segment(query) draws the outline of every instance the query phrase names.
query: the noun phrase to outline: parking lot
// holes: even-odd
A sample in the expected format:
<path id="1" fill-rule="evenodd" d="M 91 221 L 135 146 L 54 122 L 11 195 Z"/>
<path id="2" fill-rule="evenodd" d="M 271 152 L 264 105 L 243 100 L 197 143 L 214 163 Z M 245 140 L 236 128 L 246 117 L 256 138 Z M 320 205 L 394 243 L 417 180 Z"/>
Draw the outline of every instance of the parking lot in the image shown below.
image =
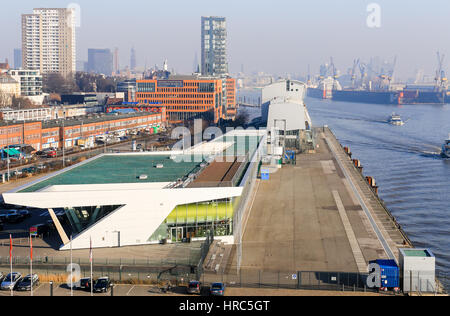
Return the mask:
<path id="1" fill-rule="evenodd" d="M 93 293 L 93 296 L 171 296 L 183 296 L 188 295 L 185 286 L 179 286 L 174 288 L 169 291 L 165 292 L 156 285 L 126 284 L 113 285 L 113 291 L 109 290 L 105 293 Z M 33 296 L 51 296 L 51 284 L 47 283 L 40 283 L 37 287 L 33 289 Z M 71 296 L 70 287 L 65 284 L 53 284 L 53 296 Z M 92 293 L 88 290 L 73 289 L 73 296 L 90 296 Z M 14 291 L 13 296 L 30 296 L 32 292 L 28 291 Z M 205 287 L 201 291 L 201 296 L 209 296 L 209 289 Z M 5 290 L 0 292 L 0 296 L 11 296 L 11 291 Z"/>

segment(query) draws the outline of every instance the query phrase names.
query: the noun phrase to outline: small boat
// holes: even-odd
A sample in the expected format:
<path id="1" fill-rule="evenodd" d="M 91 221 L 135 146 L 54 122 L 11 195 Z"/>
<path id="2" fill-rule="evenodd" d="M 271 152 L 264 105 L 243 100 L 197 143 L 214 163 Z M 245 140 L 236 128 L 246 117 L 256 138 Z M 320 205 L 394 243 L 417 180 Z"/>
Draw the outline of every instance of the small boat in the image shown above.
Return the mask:
<path id="1" fill-rule="evenodd" d="M 393 113 L 389 119 L 388 121 L 391 125 L 402 126 L 405 124 L 402 120 L 400 116 L 400 115 Z"/>
<path id="2" fill-rule="evenodd" d="M 442 151 L 441 155 L 445 158 L 450 158 L 450 133 L 449 136 L 447 140 L 445 140 L 444 144 L 442 146 Z"/>

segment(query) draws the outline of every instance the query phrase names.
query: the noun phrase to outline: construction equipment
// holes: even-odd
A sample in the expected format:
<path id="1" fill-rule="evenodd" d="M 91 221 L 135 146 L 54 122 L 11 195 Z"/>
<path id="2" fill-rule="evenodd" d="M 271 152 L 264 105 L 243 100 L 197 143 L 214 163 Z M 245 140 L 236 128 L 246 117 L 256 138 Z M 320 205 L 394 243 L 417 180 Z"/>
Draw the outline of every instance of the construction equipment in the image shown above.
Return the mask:
<path id="1" fill-rule="evenodd" d="M 447 78 L 443 69 L 443 63 L 445 56 L 446 55 L 442 55 L 442 57 L 439 52 L 437 52 L 438 66 L 436 73 L 435 82 L 436 80 L 436 91 L 439 91 L 446 90 L 447 86 Z"/>
<path id="2" fill-rule="evenodd" d="M 356 80 L 357 76 L 356 75 L 356 68 L 359 64 L 359 59 L 355 59 L 354 62 L 353 67 L 351 73 L 351 78 L 352 88 L 355 88 Z"/>

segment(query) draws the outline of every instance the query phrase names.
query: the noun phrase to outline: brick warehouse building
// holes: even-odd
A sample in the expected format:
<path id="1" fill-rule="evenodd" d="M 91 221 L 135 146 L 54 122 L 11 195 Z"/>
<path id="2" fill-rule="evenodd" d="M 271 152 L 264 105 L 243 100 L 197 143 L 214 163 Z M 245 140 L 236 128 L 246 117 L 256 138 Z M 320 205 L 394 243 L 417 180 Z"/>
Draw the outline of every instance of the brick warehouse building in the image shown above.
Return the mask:
<path id="1" fill-rule="evenodd" d="M 157 127 L 165 123 L 165 116 L 160 112 L 143 113 L 135 113 L 119 115 L 104 115 L 88 117 L 81 117 L 74 119 L 64 121 L 60 120 L 25 122 L 14 123 L 0 122 L 0 148 L 15 144 L 25 144 L 30 145 L 37 150 L 40 150 L 52 147 L 57 148 L 61 148 L 64 141 L 66 145 L 65 148 L 70 148 L 89 141 L 95 141 L 96 136 L 132 129 L 142 129 L 150 127 Z"/>
<path id="2" fill-rule="evenodd" d="M 216 123 L 221 119 L 227 119 L 231 113 L 232 117 L 236 111 L 235 88 L 235 80 L 231 78 L 201 77 L 197 75 L 187 76 L 182 76 L 176 75 L 163 80 L 153 79 L 137 80 L 137 85 L 136 100 L 140 106 L 165 107 L 167 119 L 170 123 L 180 123 L 186 120 L 191 120 L 197 118 L 201 118 Z"/>

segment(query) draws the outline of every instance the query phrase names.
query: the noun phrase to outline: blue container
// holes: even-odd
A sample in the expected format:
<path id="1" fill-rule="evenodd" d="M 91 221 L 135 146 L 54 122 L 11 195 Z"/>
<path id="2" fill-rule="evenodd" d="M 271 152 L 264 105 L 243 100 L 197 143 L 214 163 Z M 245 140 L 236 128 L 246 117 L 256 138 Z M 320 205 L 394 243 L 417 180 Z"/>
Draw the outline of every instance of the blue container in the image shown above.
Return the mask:
<path id="1" fill-rule="evenodd" d="M 261 172 L 261 180 L 269 180 L 270 176 L 269 174 L 269 170 L 265 169 L 262 169 Z"/>
<path id="2" fill-rule="evenodd" d="M 375 263 L 379 265 L 380 266 L 381 276 L 381 287 L 384 288 L 399 288 L 399 276 L 400 276 L 399 272 L 399 268 L 395 261 L 396 260 L 389 259 L 391 260 L 380 259 L 376 259 L 378 260 L 371 261 L 368 263 Z"/>

